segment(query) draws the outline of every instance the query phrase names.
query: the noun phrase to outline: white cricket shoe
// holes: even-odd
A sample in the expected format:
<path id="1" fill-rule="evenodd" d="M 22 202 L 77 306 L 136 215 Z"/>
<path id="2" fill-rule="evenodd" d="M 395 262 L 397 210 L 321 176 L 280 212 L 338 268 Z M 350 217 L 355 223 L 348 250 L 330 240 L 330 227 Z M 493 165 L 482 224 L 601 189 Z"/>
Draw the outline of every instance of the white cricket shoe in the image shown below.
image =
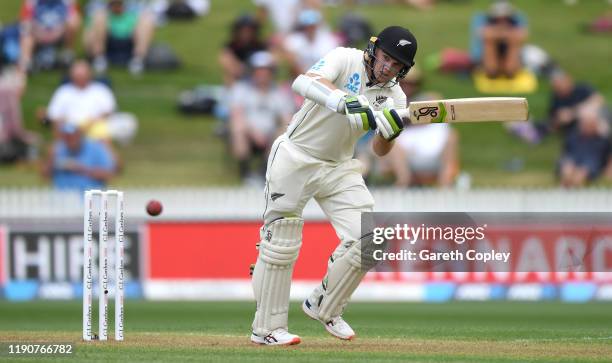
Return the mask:
<path id="1" fill-rule="evenodd" d="M 332 335 L 340 339 L 345 340 L 351 340 L 355 337 L 355 333 L 348 323 L 340 316 L 335 317 L 330 320 L 326 322 L 319 319 L 318 314 L 318 307 L 310 303 L 308 299 L 303 302 L 302 307 L 304 313 L 312 319 L 316 320 L 322 323 L 327 331 Z"/>
<path id="2" fill-rule="evenodd" d="M 289 333 L 286 329 L 278 328 L 273 331 L 266 336 L 262 337 L 253 333 L 252 332 L 251 338 L 251 342 L 262 345 L 295 345 L 300 343 L 301 341 L 300 337 L 296 335 Z"/>

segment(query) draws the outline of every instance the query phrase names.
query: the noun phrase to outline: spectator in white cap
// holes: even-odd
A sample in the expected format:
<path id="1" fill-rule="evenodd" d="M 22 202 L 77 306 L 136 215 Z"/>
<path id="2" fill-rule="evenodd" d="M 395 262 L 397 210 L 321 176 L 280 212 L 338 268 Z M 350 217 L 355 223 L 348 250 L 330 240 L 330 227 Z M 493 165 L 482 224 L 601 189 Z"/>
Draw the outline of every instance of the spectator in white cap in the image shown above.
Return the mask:
<path id="1" fill-rule="evenodd" d="M 284 50 L 284 54 L 290 66 L 291 71 L 294 76 L 302 74 L 327 53 L 340 45 L 339 38 L 332 33 L 323 18 L 319 11 L 312 9 L 305 9 L 300 12 L 298 16 L 298 30 L 290 34 L 285 40 L 283 46 Z"/>
<path id="2" fill-rule="evenodd" d="M 252 75 L 249 80 L 237 82 L 232 89 L 230 96 L 230 132 L 232 153 L 239 163 L 239 171 L 241 179 L 246 183 L 263 183 L 265 172 L 266 160 L 273 140 L 284 131 L 291 118 L 293 110 L 291 98 L 278 87 L 275 79 L 276 71 L 276 62 L 272 54 L 266 51 L 260 51 L 253 54 L 250 58 L 249 64 L 252 69 Z"/>

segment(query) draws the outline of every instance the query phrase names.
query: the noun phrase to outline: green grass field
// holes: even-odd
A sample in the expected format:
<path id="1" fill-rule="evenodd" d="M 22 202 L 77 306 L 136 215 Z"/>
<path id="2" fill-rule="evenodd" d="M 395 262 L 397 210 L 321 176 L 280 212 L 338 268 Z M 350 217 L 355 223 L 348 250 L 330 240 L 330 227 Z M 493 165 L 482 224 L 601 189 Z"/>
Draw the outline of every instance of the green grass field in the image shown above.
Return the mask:
<path id="1" fill-rule="evenodd" d="M 220 84 L 221 78 L 217 58 L 218 50 L 227 39 L 229 24 L 239 14 L 255 9 L 249 0 L 212 0 L 212 13 L 193 22 L 169 24 L 157 30 L 155 40 L 172 46 L 185 64 L 179 71 L 166 73 L 152 72 L 135 79 L 124 70 L 116 69 L 110 73 L 121 110 L 135 113 L 140 121 L 140 129 L 134 143 L 119 150 L 125 162 L 125 172 L 113 181 L 113 186 L 125 187 L 146 185 L 179 186 L 225 185 L 238 183 L 237 167 L 228 155 L 222 141 L 212 133 L 216 124 L 211 117 L 185 117 L 176 112 L 175 103 L 180 91 L 205 83 Z M 583 25 L 611 8 L 602 0 L 581 1 L 575 6 L 566 6 L 563 1 L 535 1 L 519 0 L 514 3 L 528 16 L 530 28 L 529 42 L 539 45 L 575 77 L 593 83 L 611 102 L 612 98 L 612 68 L 608 65 L 612 55 L 609 36 L 584 34 L 581 30 Z M 462 169 L 470 173 L 476 186 L 551 186 L 555 184 L 552 171 L 559 149 L 558 140 L 554 137 L 537 146 L 529 146 L 512 137 L 499 124 L 459 126 Z M 326 18 L 334 25 L 346 11 L 353 10 L 367 18 L 377 31 L 390 24 L 408 25 L 420 39 L 417 62 L 423 65 L 428 56 L 446 47 L 467 49 L 469 42 L 468 31 L 471 17 L 475 12 L 487 9 L 489 0 L 441 1 L 431 12 L 420 12 L 401 5 L 370 5 L 330 7 L 325 9 Z M 42 128 L 35 119 L 36 108 L 47 104 L 60 78 L 59 72 L 35 74 L 31 77 L 24 100 L 24 114 L 28 127 L 42 133 L 49 140 L 49 131 Z M 479 96 L 469 79 L 425 70 L 426 78 L 425 89 L 441 92 L 446 98 Z M 34 165 L 21 165 L 17 167 L 0 167 L 0 186 L 28 186 L 45 185 Z M 539 120 L 546 115 L 549 92 L 547 83 L 542 80 L 539 90 L 528 97 L 533 117 Z M 0 21 L 7 23 L 15 20 L 21 0 L 2 0 L 0 4 Z M 523 166 L 515 170 L 507 166 L 513 163 Z"/>
<path id="2" fill-rule="evenodd" d="M 328 335 L 320 324 L 305 317 L 295 302 L 290 313 L 290 330 L 303 336 L 302 344 L 290 347 L 262 347 L 251 344 L 248 339 L 254 304 L 249 302 L 158 302 L 128 301 L 126 305 L 125 342 L 81 342 L 81 304 L 77 302 L 56 302 L 0 303 L 0 342 L 72 342 L 76 343 L 75 356 L 79 361 L 186 361 L 263 362 L 275 359 L 284 362 L 309 362 L 316 361 L 357 362 L 392 361 L 440 362 L 612 362 L 612 308 L 610 304 L 595 303 L 583 304 L 486 302 L 460 302 L 441 304 L 397 303 L 353 303 L 344 316 L 358 333 L 353 342 L 343 342 Z"/>

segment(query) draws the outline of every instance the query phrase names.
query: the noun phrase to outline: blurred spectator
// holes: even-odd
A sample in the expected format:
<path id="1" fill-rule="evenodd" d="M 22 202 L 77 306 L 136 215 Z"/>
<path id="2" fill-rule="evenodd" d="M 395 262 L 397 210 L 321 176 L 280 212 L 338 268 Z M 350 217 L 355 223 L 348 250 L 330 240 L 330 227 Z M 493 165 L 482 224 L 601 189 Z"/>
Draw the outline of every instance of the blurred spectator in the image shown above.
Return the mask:
<path id="1" fill-rule="evenodd" d="M 265 174 L 266 160 L 271 146 L 275 138 L 283 132 L 290 121 L 293 110 L 292 103 L 287 94 L 279 89 L 275 80 L 276 65 L 272 55 L 268 52 L 262 51 L 254 54 L 251 58 L 250 62 L 253 72 L 251 80 L 239 82 L 232 89 L 230 100 L 230 130 L 232 154 L 238 160 L 240 176 L 244 182 L 263 182 Z M 253 156 L 258 158 L 254 161 L 259 164 L 259 173 L 250 172 Z"/>
<path id="2" fill-rule="evenodd" d="M 575 83 L 571 76 L 559 70 L 555 70 L 551 75 L 551 84 L 553 93 L 551 99 L 549 117 L 549 128 L 553 130 L 560 130 L 565 135 L 574 130 L 577 124 L 578 114 L 581 109 L 588 108 L 594 110 L 598 110 L 604 107 L 605 103 L 604 97 L 591 86 L 585 83 Z"/>
<path id="3" fill-rule="evenodd" d="M 32 158 L 36 157 L 36 150 L 39 139 L 37 135 L 27 131 L 23 127 L 23 122 L 21 110 L 21 97 L 25 89 L 25 77 L 22 72 L 13 70 L 5 70 L 0 77 L 0 163 L 10 163 L 28 158 Z"/>
<path id="4" fill-rule="evenodd" d="M 137 121 L 133 116 L 114 113 L 116 106 L 115 98 L 110 88 L 105 84 L 92 80 L 91 68 L 86 61 L 81 60 L 74 63 L 70 69 L 70 82 L 61 85 L 53 94 L 47 112 L 47 119 L 57 126 L 64 122 L 78 126 L 91 138 L 110 142 L 111 139 L 126 143 L 134 136 L 137 128 Z"/>
<path id="5" fill-rule="evenodd" d="M 584 186 L 588 181 L 592 181 L 602 173 L 608 164 L 611 150 L 609 121 L 604 118 L 600 112 L 592 108 L 582 108 L 578 113 L 577 128 L 569 134 L 566 141 L 566 147 L 560 161 L 560 182 L 563 187 L 577 187 Z"/>
<path id="6" fill-rule="evenodd" d="M 63 123 L 59 128 L 58 132 L 49 152 L 48 157 L 43 167 L 43 175 L 51 179 L 54 187 L 60 189 L 74 189 L 82 192 L 89 189 L 105 189 L 108 182 L 115 174 L 116 169 L 113 155 L 106 144 L 87 138 L 77 126 L 69 123 Z"/>
<path id="7" fill-rule="evenodd" d="M 576 187 L 581 186 L 594 179 L 601 174 L 609 161 L 610 145 L 609 135 L 610 123 L 610 116 L 605 107 L 605 98 L 591 86 L 585 83 L 574 81 L 571 76 L 556 68 L 551 74 L 551 84 L 552 92 L 548 123 L 540 126 L 540 133 L 544 135 L 551 131 L 558 131 L 562 133 L 563 140 L 561 160 L 559 164 L 560 183 L 567 187 Z"/>
<path id="8" fill-rule="evenodd" d="M 475 63 L 482 65 L 486 74 L 492 78 L 503 76 L 513 77 L 521 68 L 521 50 L 528 36 L 527 24 L 523 16 L 519 14 L 508 1 L 496 1 L 491 6 L 488 15 L 476 15 L 473 20 L 472 29 L 474 36 L 472 42 L 471 52 Z"/>
<path id="9" fill-rule="evenodd" d="M 299 12 L 303 9 L 320 9 L 322 4 L 322 0 L 252 0 L 257 7 L 257 18 L 260 24 L 265 24 L 266 20 L 270 20 L 274 29 L 274 33 L 272 41 L 274 45 L 282 44 L 283 38 L 288 34 L 296 29 Z"/>
<path id="10" fill-rule="evenodd" d="M 60 45 L 64 48 L 59 56 L 60 64 L 69 65 L 74 57 L 75 41 L 81 22 L 76 3 L 72 0 L 25 0 L 21 9 L 20 54 L 19 66 L 24 71 L 28 71 L 34 68 L 45 69 L 53 68 L 57 62 L 56 50 Z"/>
<path id="11" fill-rule="evenodd" d="M 298 18 L 298 30 L 287 36 L 284 41 L 284 54 L 288 61 L 293 77 L 297 76 L 304 73 L 320 59 L 324 57 L 327 53 L 340 45 L 339 39 L 330 31 L 328 26 L 323 21 L 322 15 L 319 11 L 311 9 L 305 9 L 300 12 Z"/>
<path id="12" fill-rule="evenodd" d="M 576 83 L 568 74 L 555 67 L 550 73 L 550 81 L 552 93 L 550 99 L 549 114 L 546 122 L 538 123 L 525 122 L 507 123 L 506 126 L 510 131 L 523 140 L 529 143 L 535 144 L 540 142 L 542 138 L 555 131 L 560 132 L 564 140 L 564 150 L 566 138 L 575 130 L 578 123 L 578 114 L 581 109 L 586 108 L 606 112 L 605 98 L 590 85 L 583 82 Z"/>
<path id="13" fill-rule="evenodd" d="M 103 124 L 106 118 L 115 110 L 116 104 L 115 98 L 112 92 L 106 85 L 92 81 L 91 69 L 89 65 L 86 61 L 81 60 L 74 63 L 70 69 L 70 82 L 62 85 L 55 91 L 52 97 L 48 108 L 47 115 L 48 119 L 57 127 L 63 123 L 69 123 L 86 130 L 87 133 L 94 133 L 99 137 L 107 139 L 110 137 L 105 126 L 97 124 Z"/>
<path id="14" fill-rule="evenodd" d="M 93 65 L 96 73 L 102 73 L 106 71 L 109 61 L 114 64 L 128 64 L 129 71 L 135 75 L 141 74 L 145 67 L 145 60 L 155 31 L 155 16 L 149 8 L 134 0 L 110 0 L 106 1 L 94 0 L 89 4 L 90 23 L 84 34 L 85 46 L 86 50 L 93 59 Z"/>
<path id="15" fill-rule="evenodd" d="M 219 62 L 223 70 L 224 83 L 229 86 L 237 80 L 242 79 L 248 76 L 249 65 L 248 64 L 250 58 L 254 53 L 267 49 L 266 45 L 260 38 L 260 28 L 259 24 L 254 17 L 247 15 L 243 15 L 235 20 L 231 29 L 231 37 L 229 41 L 222 50 L 219 56 Z"/>

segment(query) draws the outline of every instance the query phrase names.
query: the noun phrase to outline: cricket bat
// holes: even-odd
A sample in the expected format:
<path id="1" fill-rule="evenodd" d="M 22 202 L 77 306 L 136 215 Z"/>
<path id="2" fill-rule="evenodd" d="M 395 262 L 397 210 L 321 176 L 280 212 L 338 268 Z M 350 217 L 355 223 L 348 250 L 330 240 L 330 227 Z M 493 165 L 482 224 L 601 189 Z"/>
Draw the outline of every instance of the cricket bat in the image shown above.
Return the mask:
<path id="1" fill-rule="evenodd" d="M 518 97 L 484 97 L 482 98 L 466 98 L 424 101 L 410 102 L 408 109 L 400 109 L 396 110 L 405 121 L 410 120 L 409 124 L 444 123 L 467 122 L 506 121 L 527 121 L 529 112 L 527 99 Z"/>

